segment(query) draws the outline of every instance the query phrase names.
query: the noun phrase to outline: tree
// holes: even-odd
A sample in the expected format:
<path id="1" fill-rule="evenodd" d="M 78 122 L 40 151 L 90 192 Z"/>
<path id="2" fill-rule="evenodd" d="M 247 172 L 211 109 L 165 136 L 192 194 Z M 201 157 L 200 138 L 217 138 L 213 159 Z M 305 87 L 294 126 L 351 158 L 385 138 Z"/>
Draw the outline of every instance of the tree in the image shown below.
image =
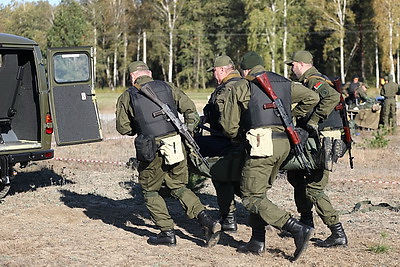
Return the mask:
<path id="1" fill-rule="evenodd" d="M 324 54 L 325 58 L 332 57 L 337 57 L 337 49 L 339 49 L 340 75 L 343 84 L 346 76 L 345 71 L 345 55 L 344 42 L 346 35 L 346 24 L 354 22 L 354 15 L 350 8 L 351 0 L 334 0 L 330 1 L 326 0 L 307 0 L 308 4 L 313 7 L 313 12 L 311 16 L 316 17 L 316 24 L 315 29 L 318 31 L 329 31 L 330 34 L 326 41 L 324 48 Z"/>
<path id="2" fill-rule="evenodd" d="M 52 26 L 53 14 L 53 7 L 46 1 L 19 3 L 14 1 L 2 10 L 3 14 L 0 17 L 5 20 L 1 24 L 3 28 L 1 32 L 6 32 L 28 38 L 38 42 L 42 49 L 45 47 L 46 43 L 45 43 L 47 31 Z"/>
<path id="3" fill-rule="evenodd" d="M 89 43 L 87 36 L 89 31 L 88 24 L 87 16 L 82 7 L 77 1 L 73 0 L 62 0 L 57 8 L 54 20 L 53 25 L 50 29 L 47 36 L 47 45 L 50 47 L 63 47 L 80 46 Z"/>
<path id="4" fill-rule="evenodd" d="M 399 44 L 399 38 L 398 34 L 400 23 L 400 3 L 396 0 L 374 0 L 373 4 L 375 15 L 374 20 L 377 26 L 378 30 L 378 36 L 379 42 L 383 52 L 382 57 L 382 67 L 383 71 L 388 72 L 394 77 L 395 70 L 394 57 L 393 57 L 396 51 L 398 54 Z"/>

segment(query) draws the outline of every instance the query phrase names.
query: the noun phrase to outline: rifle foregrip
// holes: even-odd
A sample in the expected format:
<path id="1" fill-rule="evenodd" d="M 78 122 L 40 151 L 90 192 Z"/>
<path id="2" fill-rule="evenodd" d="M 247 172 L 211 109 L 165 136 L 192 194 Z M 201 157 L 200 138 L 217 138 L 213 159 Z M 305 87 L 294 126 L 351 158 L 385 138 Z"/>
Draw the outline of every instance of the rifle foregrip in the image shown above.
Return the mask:
<path id="1" fill-rule="evenodd" d="M 287 129 L 286 127 L 286 130 L 288 134 L 290 141 L 291 139 L 292 144 L 297 145 L 300 143 L 300 139 L 297 133 L 292 127 L 288 127 Z"/>

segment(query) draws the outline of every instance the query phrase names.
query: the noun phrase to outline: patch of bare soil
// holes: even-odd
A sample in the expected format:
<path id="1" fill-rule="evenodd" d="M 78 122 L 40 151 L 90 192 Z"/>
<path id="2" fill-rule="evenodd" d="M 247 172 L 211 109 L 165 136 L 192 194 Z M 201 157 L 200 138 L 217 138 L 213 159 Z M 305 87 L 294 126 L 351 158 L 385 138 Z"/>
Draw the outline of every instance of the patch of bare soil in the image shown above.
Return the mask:
<path id="1" fill-rule="evenodd" d="M 188 220 L 176 199 L 166 198 L 171 214 L 176 223 L 177 247 L 153 247 L 146 243 L 147 238 L 158 233 L 148 214 L 134 171 L 119 162 L 126 162 L 133 154 L 132 139 L 106 139 L 117 135 L 113 121 L 103 124 L 106 140 L 98 143 L 55 148 L 55 157 L 88 160 L 97 160 L 102 162 L 81 162 L 54 159 L 49 161 L 32 163 L 25 169 L 18 169 L 19 173 L 13 182 L 11 192 L 0 204 L 0 266 L 247 266 L 398 266 L 400 255 L 400 212 L 386 208 L 366 212 L 352 211 L 357 202 L 368 200 L 373 204 L 386 203 L 399 208 L 400 179 L 399 175 L 400 135 L 390 136 L 389 148 L 383 149 L 364 149 L 356 146 L 353 152 L 355 159 L 354 169 L 350 169 L 347 154 L 339 162 L 331 175 L 331 181 L 326 190 L 336 208 L 343 212 L 341 219 L 349 239 L 349 246 L 345 248 L 317 248 L 311 241 L 305 254 L 293 264 L 289 260 L 295 249 L 292 239 L 278 237 L 279 230 L 267 229 L 267 251 L 261 256 L 238 254 L 235 249 L 250 238 L 250 229 L 246 223 L 247 213 L 238 199 L 238 214 L 239 230 L 235 233 L 222 233 L 220 243 L 212 248 L 204 247 L 202 232 L 196 220 Z M 271 197 L 276 204 L 297 215 L 293 198 L 293 190 L 282 174 L 270 192 Z M 214 217 L 218 216 L 216 198 L 212 185 L 208 179 L 207 185 L 198 195 L 211 211 Z M 316 217 L 314 238 L 326 238 L 330 232 L 320 219 Z M 368 249 L 378 245 L 390 247 L 387 253 L 374 253 Z M 363 132 L 356 139 L 357 144 L 364 143 L 363 138 L 370 138 L 372 132 Z M 372 181 L 384 181 L 388 183 L 377 183 Z M 371 207 L 363 204 L 362 209 Z"/>

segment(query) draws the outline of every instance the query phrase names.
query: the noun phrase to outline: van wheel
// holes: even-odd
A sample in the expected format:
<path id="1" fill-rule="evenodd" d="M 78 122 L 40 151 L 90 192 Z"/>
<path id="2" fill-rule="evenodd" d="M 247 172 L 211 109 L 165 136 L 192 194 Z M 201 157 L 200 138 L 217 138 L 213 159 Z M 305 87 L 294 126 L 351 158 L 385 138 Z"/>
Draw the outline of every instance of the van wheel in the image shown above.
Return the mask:
<path id="1" fill-rule="evenodd" d="M 8 184 L 9 185 L 4 185 L 0 184 L 0 199 L 5 197 L 8 193 L 10 189 L 10 185 Z"/>

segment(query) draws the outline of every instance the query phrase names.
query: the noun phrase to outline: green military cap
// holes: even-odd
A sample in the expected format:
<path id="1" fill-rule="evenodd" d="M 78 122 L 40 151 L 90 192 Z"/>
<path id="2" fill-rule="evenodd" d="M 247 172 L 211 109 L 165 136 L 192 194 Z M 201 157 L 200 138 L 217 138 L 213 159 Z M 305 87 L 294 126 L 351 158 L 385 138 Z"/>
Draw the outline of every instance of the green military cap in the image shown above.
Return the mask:
<path id="1" fill-rule="evenodd" d="M 240 64 L 241 69 L 244 70 L 252 69 L 254 67 L 258 65 L 264 66 L 264 62 L 261 56 L 256 53 L 257 52 L 251 51 L 249 52 L 248 52 L 244 55 Z"/>
<path id="2" fill-rule="evenodd" d="M 290 59 L 284 62 L 284 63 L 289 65 L 293 63 L 294 62 L 303 62 L 308 64 L 312 64 L 313 62 L 313 57 L 311 53 L 307 51 L 303 50 L 302 50 L 295 52 Z"/>
<path id="3" fill-rule="evenodd" d="M 234 64 L 230 57 L 225 55 L 223 55 L 215 58 L 213 67 L 208 68 L 207 71 L 214 71 L 212 70 L 216 67 L 220 67 L 232 65 L 234 66 Z"/>
<path id="4" fill-rule="evenodd" d="M 140 70 L 149 70 L 148 66 L 142 61 L 135 61 L 131 63 L 128 68 L 130 73 Z"/>

